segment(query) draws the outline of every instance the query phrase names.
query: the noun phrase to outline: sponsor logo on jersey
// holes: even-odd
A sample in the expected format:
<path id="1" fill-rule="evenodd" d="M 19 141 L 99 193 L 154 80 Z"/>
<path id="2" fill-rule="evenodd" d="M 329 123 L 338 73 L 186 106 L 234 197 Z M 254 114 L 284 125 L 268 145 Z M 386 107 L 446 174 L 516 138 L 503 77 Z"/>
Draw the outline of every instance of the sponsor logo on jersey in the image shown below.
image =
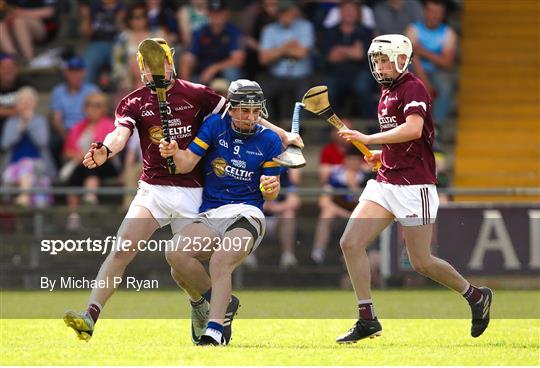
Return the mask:
<path id="1" fill-rule="evenodd" d="M 211 162 L 211 166 L 213 171 L 216 176 L 221 177 L 225 176 L 225 170 L 227 166 L 227 162 L 224 158 L 220 157 L 218 157 Z"/>
<path id="2" fill-rule="evenodd" d="M 255 151 L 246 150 L 246 154 L 254 155 L 259 156 L 263 156 L 263 153 L 259 151 L 255 152 Z"/>
<path id="3" fill-rule="evenodd" d="M 142 111 L 142 117 L 155 116 L 154 112 L 150 110 L 144 110 L 146 111 Z"/>
<path id="4" fill-rule="evenodd" d="M 183 127 L 179 126 L 181 127 L 172 127 L 168 129 L 169 135 L 170 137 L 174 139 L 178 139 L 185 138 L 192 135 L 192 126 L 187 126 Z"/>
<path id="5" fill-rule="evenodd" d="M 180 118 L 172 118 L 174 119 L 169 119 L 169 125 L 172 126 L 182 125 L 182 122 Z"/>
<path id="6" fill-rule="evenodd" d="M 244 143 L 243 140 L 237 138 L 234 140 L 234 144 L 242 144 Z"/>
<path id="7" fill-rule="evenodd" d="M 153 143 L 157 145 L 161 142 L 160 141 L 163 137 L 163 131 L 161 127 L 158 126 L 154 126 L 150 128 L 149 127 L 148 132 L 152 142 Z"/>
<path id="8" fill-rule="evenodd" d="M 253 177 L 254 173 L 253 171 L 246 170 L 229 165 L 225 159 L 221 157 L 217 157 L 211 162 L 211 166 L 213 171 L 216 176 L 221 177 L 227 176 L 237 180 L 246 181 L 251 181 L 252 177 Z"/>
<path id="9" fill-rule="evenodd" d="M 184 101 L 188 104 L 186 105 L 178 106 L 174 107 L 174 111 L 183 111 L 185 110 L 194 108 L 194 106 L 189 103 L 190 102 Z"/>
<path id="10" fill-rule="evenodd" d="M 232 159 L 231 158 L 231 162 L 235 167 L 242 168 L 246 168 L 246 162 L 242 160 Z"/>
<path id="11" fill-rule="evenodd" d="M 222 146 L 223 147 L 228 149 L 229 148 L 228 143 L 225 139 L 219 139 L 218 144 Z"/>
<path id="12" fill-rule="evenodd" d="M 379 122 L 381 125 L 386 124 L 397 123 L 397 117 L 395 116 L 379 116 Z"/>

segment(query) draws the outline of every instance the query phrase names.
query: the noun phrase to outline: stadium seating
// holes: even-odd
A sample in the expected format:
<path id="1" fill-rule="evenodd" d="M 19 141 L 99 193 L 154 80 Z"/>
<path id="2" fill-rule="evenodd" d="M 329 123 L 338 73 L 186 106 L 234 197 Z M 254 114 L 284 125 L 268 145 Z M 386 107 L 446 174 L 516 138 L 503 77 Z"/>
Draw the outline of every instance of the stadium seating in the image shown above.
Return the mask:
<path id="1" fill-rule="evenodd" d="M 460 78 L 459 107 L 454 183 L 456 187 L 493 188 L 540 187 L 540 120 L 539 69 L 540 53 L 539 46 L 540 28 L 538 14 L 540 2 L 522 0 L 509 2 L 499 1 L 493 2 L 469 1 L 463 2 L 461 47 L 462 57 Z M 539 200 L 540 196 L 487 196 L 462 195 L 454 197 L 456 201 L 528 201 Z"/>

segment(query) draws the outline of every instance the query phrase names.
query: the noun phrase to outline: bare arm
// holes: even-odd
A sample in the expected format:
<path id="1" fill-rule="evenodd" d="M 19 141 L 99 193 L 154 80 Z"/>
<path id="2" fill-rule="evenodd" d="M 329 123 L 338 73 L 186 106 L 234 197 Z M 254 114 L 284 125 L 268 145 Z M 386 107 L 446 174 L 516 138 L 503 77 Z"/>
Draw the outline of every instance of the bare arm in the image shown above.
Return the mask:
<path id="1" fill-rule="evenodd" d="M 89 6 L 81 4 L 80 7 L 80 14 L 81 18 L 80 27 L 80 32 L 82 36 L 86 38 L 90 38 L 92 33 L 91 24 L 91 11 Z"/>
<path id="2" fill-rule="evenodd" d="M 293 40 L 285 50 L 287 55 L 294 58 L 299 60 L 305 58 L 308 54 L 310 50 L 309 48 L 304 46 L 299 42 L 297 40 Z"/>
<path id="3" fill-rule="evenodd" d="M 290 133 L 279 127 L 271 123 L 267 120 L 263 118 L 260 118 L 259 123 L 263 126 L 275 132 L 280 137 L 283 146 L 287 146 L 292 145 L 296 146 L 300 148 L 304 148 L 304 144 L 300 136 L 295 134 Z"/>
<path id="4" fill-rule="evenodd" d="M 16 110 L 15 106 L 0 106 L 0 117 L 5 118 L 7 118 L 16 115 L 17 110 Z"/>
<path id="5" fill-rule="evenodd" d="M 405 35 L 410 39 L 413 46 L 413 50 L 416 57 L 412 57 L 412 65 L 414 70 L 416 74 L 425 84 L 427 89 L 432 93 L 433 89 L 425 71 L 420 61 L 420 57 L 422 57 L 422 49 L 418 42 L 416 29 L 414 26 L 410 26 L 405 30 Z"/>
<path id="6" fill-rule="evenodd" d="M 20 121 L 20 119 L 10 119 L 6 121 L 2 134 L 1 139 L 1 148 L 5 150 L 9 149 L 19 141 L 23 133 L 26 129 Z"/>
<path id="7" fill-rule="evenodd" d="M 361 42 L 360 41 L 356 41 L 355 43 L 350 46 L 345 46 L 344 49 L 344 53 L 347 59 L 350 60 L 356 60 L 358 61 L 363 59 L 364 57 L 364 48 Z"/>
<path id="8" fill-rule="evenodd" d="M 180 76 L 185 80 L 191 80 L 191 75 L 196 62 L 196 58 L 195 55 L 188 51 L 187 51 L 182 54 L 181 58 L 180 67 Z"/>
<path id="9" fill-rule="evenodd" d="M 245 53 L 241 50 L 237 50 L 232 52 L 230 56 L 226 59 L 222 61 L 212 64 L 202 71 L 200 75 L 200 83 L 206 84 L 210 82 L 214 77 L 218 73 L 225 69 L 232 67 L 240 67 L 243 65 L 245 58 Z"/>
<path id="10" fill-rule="evenodd" d="M 423 128 L 424 119 L 419 114 L 411 114 L 406 117 L 406 122 L 394 128 L 384 132 L 377 133 L 370 135 L 366 135 L 354 130 L 345 130 L 337 132 L 340 136 L 348 141 L 355 140 L 367 145 L 372 144 L 388 144 L 409 142 L 417 139 L 421 137 Z"/>
<path id="11" fill-rule="evenodd" d="M 192 33 L 191 26 L 188 14 L 187 5 L 180 7 L 177 13 L 177 17 L 180 30 L 180 34 L 184 47 L 189 47 L 191 42 Z"/>
<path id="12" fill-rule="evenodd" d="M 55 132 L 59 134 L 63 137 L 65 137 L 67 132 L 62 122 L 62 113 L 59 111 L 53 111 L 52 114 L 52 126 Z"/>
<path id="13" fill-rule="evenodd" d="M 130 129 L 122 126 L 117 126 L 115 130 L 108 134 L 105 138 L 103 143 L 112 151 L 109 157 L 112 157 L 122 151 L 124 148 L 131 135 Z"/>
<path id="14" fill-rule="evenodd" d="M 19 10 L 19 16 L 24 17 L 42 19 L 52 17 L 54 14 L 54 7 L 52 6 L 44 6 L 46 7 L 42 7 L 33 9 L 18 8 Z"/>
<path id="15" fill-rule="evenodd" d="M 223 60 L 223 61 L 213 64 L 212 66 L 216 71 L 216 73 L 221 71 L 230 67 L 240 67 L 243 65 L 245 58 L 245 53 L 241 50 L 237 50 L 233 52 L 232 52 L 229 58 Z"/>
<path id="16" fill-rule="evenodd" d="M 440 68 L 449 69 L 453 67 L 455 61 L 457 42 L 457 37 L 455 32 L 451 29 L 448 30 L 448 38 L 444 46 L 441 54 L 436 54 L 426 49 L 419 43 L 416 30 L 413 26 L 409 26 L 406 31 L 406 35 L 410 38 L 415 55 L 419 57 L 415 60 L 413 57 L 413 65 L 418 75 L 418 65 L 422 66 L 418 58 L 424 58 L 430 61 Z M 419 76 L 423 80 L 424 80 L 420 75 Z M 422 68 L 422 72 L 425 74 Z"/>
<path id="17" fill-rule="evenodd" d="M 119 126 L 106 136 L 103 143 L 103 147 L 98 147 L 96 143 L 92 143 L 91 147 L 84 157 L 83 161 L 83 165 L 88 168 L 92 169 L 97 167 L 103 165 L 108 158 L 112 157 L 123 150 L 131 134 L 130 128 Z M 112 152 L 107 156 L 107 148 Z"/>
<path id="18" fill-rule="evenodd" d="M 184 150 L 179 150 L 173 157 L 176 167 L 176 173 L 182 174 L 186 174 L 192 171 L 200 160 L 201 160 L 201 156 L 197 155 L 188 149 Z"/>
<path id="19" fill-rule="evenodd" d="M 262 65 L 268 65 L 272 63 L 286 55 L 286 44 L 283 45 L 275 48 L 269 49 L 260 50 L 259 53 L 259 60 Z"/>
<path id="20" fill-rule="evenodd" d="M 456 48 L 457 38 L 455 32 L 449 28 L 448 38 L 442 50 L 442 54 L 437 54 L 429 51 L 423 48 L 420 49 L 421 56 L 429 60 L 434 63 L 438 67 L 444 69 L 451 69 L 454 65 L 456 53 Z"/>
<path id="21" fill-rule="evenodd" d="M 176 167 L 176 174 L 186 174 L 192 171 L 195 167 L 202 157 L 197 155 L 188 149 L 180 150 L 176 141 L 172 140 L 168 143 L 165 139 L 161 139 L 159 147 L 161 156 L 167 158 L 172 156 Z"/>

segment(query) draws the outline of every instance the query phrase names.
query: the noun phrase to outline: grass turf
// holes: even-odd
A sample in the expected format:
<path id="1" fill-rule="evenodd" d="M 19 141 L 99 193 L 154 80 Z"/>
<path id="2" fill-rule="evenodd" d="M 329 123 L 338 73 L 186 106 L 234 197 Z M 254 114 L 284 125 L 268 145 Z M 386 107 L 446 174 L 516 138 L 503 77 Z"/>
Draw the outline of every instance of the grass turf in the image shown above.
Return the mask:
<path id="1" fill-rule="evenodd" d="M 481 338 L 475 339 L 469 336 L 470 324 L 467 307 L 461 300 L 447 291 L 376 291 L 374 297 L 384 330 L 382 337 L 345 346 L 334 344 L 336 336 L 346 331 L 352 325 L 355 316 L 354 299 L 350 291 L 243 291 L 238 293 L 243 303 L 240 316 L 234 323 L 233 341 L 229 347 L 201 348 L 192 345 L 189 336 L 189 321 L 185 319 L 119 319 L 109 318 L 127 307 L 144 309 L 149 307 L 142 293 L 119 292 L 110 302 L 97 326 L 93 339 L 88 343 L 77 340 L 73 331 L 65 326 L 59 314 L 52 319 L 6 318 L 5 312 L 17 305 L 24 311 L 28 304 L 36 310 L 47 294 L 40 292 L 2 292 L 1 347 L 1 365 L 8 365 L 454 365 L 540 365 L 540 323 L 538 315 L 538 294 L 527 292 L 497 292 L 494 301 L 494 316 L 499 315 Z M 441 310 L 457 309 L 465 315 L 456 319 L 391 318 L 396 309 L 414 308 L 419 296 L 418 304 L 431 304 Z M 183 314 L 187 310 L 185 301 L 179 292 L 161 291 L 150 294 L 155 309 L 168 313 L 167 305 L 180 305 Z M 56 294 L 56 303 L 65 308 L 75 306 L 86 299 L 87 292 L 67 292 Z M 282 314 L 282 318 L 275 320 L 277 312 L 289 309 L 296 301 L 311 313 L 319 312 L 308 319 L 291 318 L 295 313 Z M 514 299 L 517 307 L 530 308 L 528 319 L 508 319 L 503 312 Z M 265 306 L 257 317 L 254 306 Z M 333 312 L 346 315 L 332 320 Z M 447 293 L 456 304 L 446 303 Z M 261 318 L 273 314 L 274 318 Z"/>

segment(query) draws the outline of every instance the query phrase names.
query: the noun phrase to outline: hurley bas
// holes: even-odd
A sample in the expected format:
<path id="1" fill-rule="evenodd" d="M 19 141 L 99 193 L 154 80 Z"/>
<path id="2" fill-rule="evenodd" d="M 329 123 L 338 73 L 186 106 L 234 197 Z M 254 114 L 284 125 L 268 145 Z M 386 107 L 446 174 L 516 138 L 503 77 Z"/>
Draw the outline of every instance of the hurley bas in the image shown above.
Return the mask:
<path id="1" fill-rule="evenodd" d="M 40 279 L 40 288 L 52 291 L 56 288 L 61 289 L 82 289 L 105 288 L 113 287 L 116 288 L 122 284 L 124 280 L 124 278 L 120 277 L 108 278 L 104 280 L 96 280 L 83 277 L 79 278 L 71 276 L 67 277 L 62 276 L 60 279 L 52 279 L 42 276 Z M 139 280 L 131 276 L 125 277 L 125 284 L 126 289 L 132 289 L 140 292 L 143 289 L 157 289 L 159 286 L 158 280 Z"/>

